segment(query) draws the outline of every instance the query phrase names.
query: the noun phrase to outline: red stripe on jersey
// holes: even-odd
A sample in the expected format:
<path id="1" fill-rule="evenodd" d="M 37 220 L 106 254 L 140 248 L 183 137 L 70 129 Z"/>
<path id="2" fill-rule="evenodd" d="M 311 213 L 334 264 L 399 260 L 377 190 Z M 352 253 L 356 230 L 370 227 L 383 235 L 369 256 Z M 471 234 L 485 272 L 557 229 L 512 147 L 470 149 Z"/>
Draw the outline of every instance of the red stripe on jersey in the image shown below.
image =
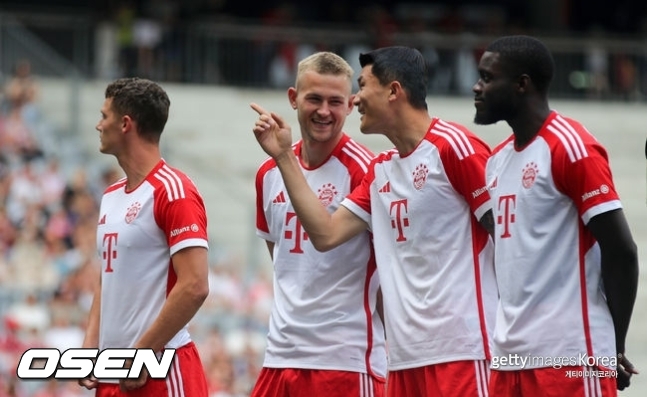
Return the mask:
<path id="1" fill-rule="evenodd" d="M 371 244 L 370 255 L 367 265 L 367 269 L 364 286 L 363 303 L 366 316 L 367 343 L 367 347 L 365 355 L 365 363 L 368 375 L 380 378 L 373 371 L 371 364 L 371 355 L 373 348 L 373 319 L 371 310 L 369 293 L 370 291 L 370 284 L 372 277 L 376 271 L 376 266 L 375 253 L 372 245 Z"/>
<path id="2" fill-rule="evenodd" d="M 431 125 L 430 132 L 445 138 L 453 149 L 460 160 L 475 153 L 475 151 L 464 131 L 451 124 L 437 118 Z"/>
<path id="3" fill-rule="evenodd" d="M 475 279 L 476 294 L 481 336 L 486 360 L 491 360 L 491 355 L 489 347 L 489 338 L 486 324 L 486 320 L 484 311 L 484 307 L 481 276 L 481 263 L 479 259 L 479 255 L 487 243 L 489 236 L 485 230 L 481 226 L 474 216 L 472 216 L 471 221 L 472 247 L 473 263 Z"/>
<path id="4" fill-rule="evenodd" d="M 589 156 L 581 137 L 574 127 L 560 115 L 555 115 L 555 116 L 546 127 L 546 129 L 555 135 L 563 145 L 568 155 L 571 162 L 575 162 Z"/>
<path id="5" fill-rule="evenodd" d="M 261 164 L 257 172 L 256 177 L 255 183 L 256 193 L 256 227 L 264 232 L 269 233 L 269 227 L 267 223 L 263 209 L 263 201 L 264 193 L 263 194 L 264 183 L 263 182 L 266 174 L 277 165 L 272 158 L 268 158 Z"/>
<path id="6" fill-rule="evenodd" d="M 127 181 L 127 178 L 124 177 L 106 188 L 104 192 L 104 194 L 114 191 L 121 188 L 125 186 Z"/>

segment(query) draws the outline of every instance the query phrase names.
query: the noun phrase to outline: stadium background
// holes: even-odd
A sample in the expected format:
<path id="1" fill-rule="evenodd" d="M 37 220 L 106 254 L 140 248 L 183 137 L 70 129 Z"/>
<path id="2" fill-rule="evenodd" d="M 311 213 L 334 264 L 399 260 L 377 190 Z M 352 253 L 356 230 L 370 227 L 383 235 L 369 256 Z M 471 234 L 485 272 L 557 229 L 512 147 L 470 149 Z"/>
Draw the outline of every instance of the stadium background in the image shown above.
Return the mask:
<path id="1" fill-rule="evenodd" d="M 75 384 L 16 381 L 13 369 L 17 356 L 29 346 L 54 346 L 62 349 L 78 346 L 92 288 L 97 278 L 93 230 L 96 224 L 96 201 L 106 183 L 120 175 L 113 158 L 98 154 L 96 125 L 106 83 L 117 76 L 140 75 L 160 81 L 172 97 L 171 114 L 162 141 L 164 157 L 193 177 L 205 198 L 209 217 L 211 245 L 211 295 L 191 326 L 207 368 L 213 397 L 246 396 L 261 364 L 271 295 L 271 265 L 264 243 L 254 235 L 254 173 L 265 156 L 250 133 L 255 117 L 248 104 L 255 101 L 286 116 L 297 132 L 294 112 L 287 104 L 285 88 L 293 82 L 296 60 L 318 49 L 335 50 L 356 66 L 358 52 L 381 45 L 400 44 L 417 46 L 426 56 L 430 71 L 429 113 L 466 124 L 493 146 L 510 133 L 507 125 L 474 126 L 470 86 L 475 82 L 475 65 L 485 43 L 499 34 L 528 33 L 542 37 L 555 53 L 558 70 L 551 94 L 553 107 L 584 122 L 608 149 L 612 168 L 640 253 L 642 274 L 639 294 L 628 342 L 628 355 L 640 369 L 647 372 L 647 291 L 644 274 L 645 242 L 647 238 L 644 133 L 647 87 L 646 6 L 637 1 L 615 1 L 612 9 L 604 2 L 575 0 L 450 2 L 334 1 L 306 7 L 295 1 L 266 1 L 262 5 L 222 0 L 104 2 L 9 0 L 0 4 L 0 204 L 0 355 L 0 396 L 87 396 Z M 38 92 L 34 100 L 14 102 L 15 67 L 25 59 L 30 64 L 32 80 Z M 345 130 L 376 152 L 391 147 L 382 136 L 362 136 L 358 131 L 358 116 L 353 112 Z M 638 375 L 623 396 L 644 396 L 647 391 L 647 375 Z"/>

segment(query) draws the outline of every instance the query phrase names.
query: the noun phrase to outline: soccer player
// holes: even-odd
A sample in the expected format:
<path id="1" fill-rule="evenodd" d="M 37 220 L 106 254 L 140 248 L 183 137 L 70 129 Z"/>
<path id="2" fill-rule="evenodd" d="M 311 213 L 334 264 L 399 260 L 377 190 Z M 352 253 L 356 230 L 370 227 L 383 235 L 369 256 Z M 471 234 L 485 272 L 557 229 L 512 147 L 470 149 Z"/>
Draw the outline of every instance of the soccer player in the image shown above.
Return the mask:
<path id="1" fill-rule="evenodd" d="M 82 379 L 79 383 L 89 389 L 96 388 L 96 396 L 160 396 L 173 395 L 206 397 L 208 393 L 205 376 L 198 352 L 187 330 L 187 325 L 208 295 L 207 220 L 203 201 L 195 185 L 185 174 L 169 165 L 161 157 L 159 146 L 160 137 L 167 120 L 170 102 L 166 92 L 156 83 L 141 78 L 124 78 L 107 85 L 100 120 L 95 128 L 99 131 L 100 152 L 115 156 L 126 177 L 105 189 L 101 203 L 97 234 L 98 253 L 102 261 L 100 290 L 96 292 L 90 312 L 83 348 L 144 348 L 159 352 L 166 348 L 176 349 L 173 364 L 166 379 L 149 379 L 145 369 L 138 379 L 121 379 L 119 383 L 93 379 Z"/>
<path id="2" fill-rule="evenodd" d="M 322 207 L 303 175 L 298 159 L 291 148 L 290 128 L 279 115 L 268 112 L 256 104 L 251 105 L 260 114 L 253 130 L 260 145 L 273 159 L 281 173 L 293 205 L 312 244 L 321 251 L 331 250 L 368 229 L 373 232 L 377 265 L 383 294 L 386 335 L 389 356 L 387 395 L 391 397 L 457 396 L 481 396 L 487 389 L 490 348 L 489 333 L 493 324 L 497 293 L 493 273 L 492 242 L 486 229 L 478 223 L 492 223 L 486 208 L 489 196 L 484 184 L 485 164 L 490 152 L 488 146 L 462 125 L 430 116 L 428 112 L 425 61 L 419 51 L 405 47 L 385 47 L 360 55 L 359 90 L 353 101 L 361 115 L 360 129 L 364 134 L 378 133 L 387 136 L 396 147 L 377 155 L 359 186 L 343 200 L 340 207 L 331 214 Z"/>
<path id="3" fill-rule="evenodd" d="M 526 36 L 508 36 L 497 39 L 488 46 L 479 63 L 480 80 L 474 85 L 476 114 L 474 120 L 478 124 L 491 124 L 505 120 L 513 131 L 512 135 L 497 146 L 487 164 L 486 175 L 494 218 L 495 266 L 500 297 L 494 334 L 493 364 L 502 358 L 527 357 L 526 363 L 518 360 L 509 365 L 493 365 L 489 395 L 500 396 L 616 396 L 616 380 L 612 375 L 617 363 L 617 388 L 621 390 L 629 385 L 629 377 L 636 371 L 625 357 L 625 340 L 636 295 L 638 272 L 636 248 L 614 185 L 605 149 L 581 123 L 550 108 L 547 97 L 555 63 L 547 47 L 537 39 Z"/>
<path id="4" fill-rule="evenodd" d="M 386 373 L 386 356 L 383 325 L 377 311 L 379 284 L 370 234 L 366 230 L 330 252 L 322 253 L 315 249 L 295 213 L 275 161 L 270 158 L 260 165 L 256 178 L 257 204 L 257 234 L 266 240 L 274 265 L 274 298 L 264 364 L 251 397 L 307 396 L 312 397 L 383 396 Z M 353 110 L 352 93 L 353 70 L 343 58 L 331 52 L 319 52 L 299 61 L 295 87 L 289 88 L 287 93 L 291 107 L 296 109 L 302 138 L 290 149 L 310 189 L 316 192 L 316 204 L 331 212 L 338 208 L 345 196 L 360 183 L 374 154 L 351 138 L 342 131 L 347 116 Z"/>

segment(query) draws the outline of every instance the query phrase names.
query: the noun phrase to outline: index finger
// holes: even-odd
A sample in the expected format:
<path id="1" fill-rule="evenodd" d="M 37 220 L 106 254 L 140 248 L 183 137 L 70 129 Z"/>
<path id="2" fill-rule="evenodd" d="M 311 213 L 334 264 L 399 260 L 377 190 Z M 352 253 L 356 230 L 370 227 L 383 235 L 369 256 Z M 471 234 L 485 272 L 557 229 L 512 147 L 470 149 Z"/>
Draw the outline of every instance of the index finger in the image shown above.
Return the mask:
<path id="1" fill-rule="evenodd" d="M 251 103 L 250 106 L 250 107 L 260 115 L 264 115 L 264 114 L 268 115 L 271 113 L 269 112 L 259 105 L 255 103 Z"/>

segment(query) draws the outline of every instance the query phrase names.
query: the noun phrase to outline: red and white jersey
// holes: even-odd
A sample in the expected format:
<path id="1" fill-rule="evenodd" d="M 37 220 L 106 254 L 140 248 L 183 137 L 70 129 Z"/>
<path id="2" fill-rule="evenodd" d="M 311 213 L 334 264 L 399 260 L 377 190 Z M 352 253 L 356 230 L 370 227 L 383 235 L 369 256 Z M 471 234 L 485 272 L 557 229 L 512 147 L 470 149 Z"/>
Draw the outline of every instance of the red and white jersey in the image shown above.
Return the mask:
<path id="1" fill-rule="evenodd" d="M 131 191 L 127 191 L 125 178 L 108 187 L 104 193 L 101 203 L 97 235 L 98 254 L 102 261 L 99 348 L 129 348 L 136 342 L 155 320 L 176 280 L 171 256 L 183 248 L 198 246 L 208 248 L 206 211 L 202 199 L 194 184 L 185 174 L 167 165 L 162 159 L 140 185 Z M 177 348 L 191 341 L 186 326 L 169 341 L 166 348 Z"/>
<path id="2" fill-rule="evenodd" d="M 614 328 L 602 287 L 600 249 L 592 234 L 585 226 L 593 216 L 622 207 L 613 184 L 606 151 L 580 123 L 552 112 L 535 138 L 522 149 L 514 148 L 514 135 L 496 147 L 487 165 L 486 172 L 495 224 L 495 267 L 500 297 L 493 340 L 495 357 L 513 354 L 530 358 L 526 364 L 501 366 L 502 370 L 553 366 L 550 362 L 563 357 L 577 358 L 582 355 L 611 358 L 615 356 Z"/>
<path id="3" fill-rule="evenodd" d="M 274 368 L 294 368 L 353 371 L 382 377 L 386 376 L 386 357 L 383 325 L 376 311 L 376 301 L 379 284 L 370 233 L 363 233 L 331 251 L 319 252 L 311 244 L 295 213 L 280 173 L 273 159 L 268 159 L 260 167 L 256 175 L 257 207 L 257 234 L 264 239 L 274 243 L 273 259 L 274 265 L 274 301 L 269 322 L 269 330 L 264 366 Z M 371 152 L 344 134 L 328 159 L 319 167 L 310 169 L 301 164 L 304 176 L 322 204 L 331 212 L 337 209 L 342 199 L 360 183 L 373 156 Z M 295 154 L 300 158 L 302 140 L 294 145 Z"/>
<path id="4" fill-rule="evenodd" d="M 369 224 L 374 235 L 377 264 L 383 292 L 390 371 L 461 360 L 489 359 L 489 332 L 493 326 L 497 294 L 493 271 L 493 247 L 487 231 L 477 222 L 485 213 L 489 196 L 485 184 L 485 164 L 490 151 L 487 145 L 461 125 L 434 118 L 425 137 L 413 152 L 402 158 L 395 149 L 377 155 L 362 184 L 341 203 Z"/>

